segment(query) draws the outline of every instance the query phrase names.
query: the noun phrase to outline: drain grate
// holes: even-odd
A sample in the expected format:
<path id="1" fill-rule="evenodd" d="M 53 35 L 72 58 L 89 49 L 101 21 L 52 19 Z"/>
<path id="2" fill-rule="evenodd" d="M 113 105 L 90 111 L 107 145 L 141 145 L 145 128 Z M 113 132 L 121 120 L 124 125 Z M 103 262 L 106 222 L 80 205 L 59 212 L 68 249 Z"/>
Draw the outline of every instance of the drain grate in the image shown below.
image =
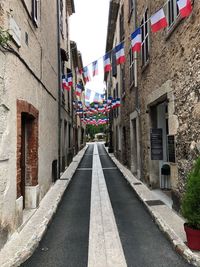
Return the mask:
<path id="1" fill-rule="evenodd" d="M 166 204 L 162 201 L 160 200 L 149 200 L 144 202 L 148 203 L 146 204 L 150 206 L 164 205 Z"/>
<path id="2" fill-rule="evenodd" d="M 142 185 L 142 183 L 138 182 L 136 182 L 132 184 L 136 185 Z"/>

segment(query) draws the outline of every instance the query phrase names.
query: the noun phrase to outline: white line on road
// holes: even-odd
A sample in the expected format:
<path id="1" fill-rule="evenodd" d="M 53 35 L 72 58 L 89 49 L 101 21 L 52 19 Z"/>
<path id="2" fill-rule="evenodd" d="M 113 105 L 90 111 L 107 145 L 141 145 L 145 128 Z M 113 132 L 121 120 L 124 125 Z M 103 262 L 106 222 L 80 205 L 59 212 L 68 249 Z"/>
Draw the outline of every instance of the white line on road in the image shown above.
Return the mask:
<path id="1" fill-rule="evenodd" d="M 95 143 L 94 148 L 93 160 L 92 183 L 91 199 L 90 216 L 89 248 L 88 261 L 88 267 L 125 267 L 127 266 L 122 247 L 116 223 L 113 211 L 108 193 L 106 184 L 100 160 L 98 153 L 97 145 Z"/>

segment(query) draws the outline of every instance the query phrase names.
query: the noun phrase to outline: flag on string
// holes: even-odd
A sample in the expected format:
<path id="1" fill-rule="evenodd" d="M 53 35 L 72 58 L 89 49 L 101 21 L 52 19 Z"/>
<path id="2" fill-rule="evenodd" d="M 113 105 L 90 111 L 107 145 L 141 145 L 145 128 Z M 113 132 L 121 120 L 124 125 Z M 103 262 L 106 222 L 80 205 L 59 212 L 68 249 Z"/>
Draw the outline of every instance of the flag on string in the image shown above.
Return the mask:
<path id="1" fill-rule="evenodd" d="M 83 72 L 83 70 L 78 68 L 77 66 L 76 68 L 76 73 L 77 75 L 81 75 Z"/>
<path id="2" fill-rule="evenodd" d="M 117 98 L 116 101 L 116 107 L 120 107 L 121 105 L 121 103 L 120 98 Z"/>
<path id="3" fill-rule="evenodd" d="M 89 101 L 85 101 L 85 105 L 87 108 L 90 107 L 90 102 Z"/>
<path id="4" fill-rule="evenodd" d="M 83 107 L 82 102 L 83 101 L 78 101 L 78 107 L 81 108 Z"/>
<path id="5" fill-rule="evenodd" d="M 117 66 L 119 64 L 121 64 L 125 62 L 125 58 L 124 45 L 125 44 L 121 43 L 115 47 L 116 61 Z"/>
<path id="6" fill-rule="evenodd" d="M 68 81 L 67 83 L 65 75 L 62 75 L 62 88 L 68 91 L 70 90 L 70 87 L 68 85 Z"/>
<path id="7" fill-rule="evenodd" d="M 104 72 L 109 72 L 111 70 L 111 66 L 110 53 L 108 53 L 103 56 L 104 68 Z"/>
<path id="8" fill-rule="evenodd" d="M 131 41 L 132 51 L 135 52 L 139 52 L 141 49 L 142 42 L 141 33 L 141 29 L 139 28 L 135 30 L 131 35 Z"/>
<path id="9" fill-rule="evenodd" d="M 98 109 L 99 105 L 98 101 L 97 103 L 94 103 L 94 108 L 97 109 Z"/>
<path id="10" fill-rule="evenodd" d="M 162 8 L 150 17 L 151 22 L 151 26 L 152 32 L 156 32 L 166 27 L 167 27 L 167 22 L 164 12 L 163 8 Z"/>
<path id="11" fill-rule="evenodd" d="M 112 108 L 116 108 L 116 99 L 113 99 L 111 104 L 112 106 Z"/>
<path id="12" fill-rule="evenodd" d="M 93 92 L 89 89 L 86 90 L 85 99 L 88 100 L 89 100 L 91 96 L 91 92 Z"/>
<path id="13" fill-rule="evenodd" d="M 100 97 L 100 94 L 99 93 L 95 93 L 93 101 L 96 102 L 98 102 Z"/>
<path id="14" fill-rule="evenodd" d="M 67 76 L 67 80 L 68 86 L 72 86 L 73 84 L 73 80 L 72 73 L 68 73 Z"/>
<path id="15" fill-rule="evenodd" d="M 97 60 L 93 62 L 92 65 L 93 77 L 97 75 L 98 75 L 98 61 Z"/>
<path id="16" fill-rule="evenodd" d="M 107 100 L 107 104 L 111 104 L 112 102 L 112 96 L 109 96 Z"/>
<path id="17" fill-rule="evenodd" d="M 103 101 L 105 98 L 105 93 L 103 94 L 101 94 L 101 100 Z"/>
<path id="18" fill-rule="evenodd" d="M 192 5 L 190 0 L 178 0 L 177 2 L 180 14 L 182 18 L 186 17 L 190 15 L 192 11 Z"/>
<path id="19" fill-rule="evenodd" d="M 84 78 L 85 82 L 89 82 L 91 80 L 90 77 L 89 71 L 87 66 L 83 68 L 83 70 Z"/>
<path id="20" fill-rule="evenodd" d="M 77 84 L 76 87 L 75 93 L 77 96 L 81 96 L 81 95 L 83 88 L 80 84 Z"/>

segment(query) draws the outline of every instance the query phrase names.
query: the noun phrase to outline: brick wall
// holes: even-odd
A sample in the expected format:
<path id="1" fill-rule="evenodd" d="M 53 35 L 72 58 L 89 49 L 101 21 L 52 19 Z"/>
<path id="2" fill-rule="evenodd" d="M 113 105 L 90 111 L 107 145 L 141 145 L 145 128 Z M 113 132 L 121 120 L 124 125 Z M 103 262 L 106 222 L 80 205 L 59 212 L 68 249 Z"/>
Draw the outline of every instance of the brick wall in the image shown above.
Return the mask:
<path id="1" fill-rule="evenodd" d="M 27 121 L 27 151 L 28 151 L 26 159 L 26 182 L 25 180 L 26 185 L 29 185 L 34 186 L 38 184 L 38 117 L 39 113 L 37 109 L 35 108 L 29 103 L 25 101 L 21 100 L 17 100 L 17 180 L 16 178 L 17 184 L 17 197 L 20 197 L 22 193 L 21 190 L 21 174 L 22 176 L 21 169 L 21 155 L 22 121 L 22 114 L 26 115 L 31 119 Z"/>

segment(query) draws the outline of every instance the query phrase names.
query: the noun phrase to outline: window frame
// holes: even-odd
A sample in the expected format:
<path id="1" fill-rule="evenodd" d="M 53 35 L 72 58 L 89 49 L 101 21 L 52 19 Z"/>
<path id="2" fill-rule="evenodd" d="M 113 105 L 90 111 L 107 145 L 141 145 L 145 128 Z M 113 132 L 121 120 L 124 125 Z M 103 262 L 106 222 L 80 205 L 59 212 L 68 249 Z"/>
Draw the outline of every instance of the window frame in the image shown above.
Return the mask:
<path id="1" fill-rule="evenodd" d="M 134 0 L 129 0 L 129 19 L 130 17 L 131 16 L 134 9 Z"/>
<path id="2" fill-rule="evenodd" d="M 36 25 L 37 27 L 39 23 L 39 0 L 32 0 L 32 17 L 33 21 Z"/>
<path id="3" fill-rule="evenodd" d="M 129 53 L 129 83 L 130 89 L 133 85 L 134 83 L 135 85 L 135 67 L 134 52 L 133 53 L 132 49 L 130 46 Z"/>
<path id="4" fill-rule="evenodd" d="M 124 98 L 126 93 L 125 86 L 125 69 L 124 64 L 122 67 L 121 65 L 120 74 L 121 78 L 120 76 L 120 82 L 121 88 L 122 98 Z"/>
<path id="5" fill-rule="evenodd" d="M 148 10 L 148 9 L 147 7 L 142 17 L 141 24 L 142 41 L 141 54 L 142 67 L 143 67 L 148 64 L 149 60 L 150 42 L 149 43 L 150 37 L 149 19 Z"/>
<path id="6" fill-rule="evenodd" d="M 120 14 L 119 23 L 119 28 L 120 42 L 122 42 L 124 40 L 125 36 L 124 20 L 124 5 L 122 5 Z"/>
<path id="7" fill-rule="evenodd" d="M 172 28 L 176 23 L 178 20 L 179 16 L 180 12 L 179 14 L 179 9 L 177 4 L 177 0 L 168 0 L 167 7 L 167 14 L 168 26 L 168 30 Z"/>

